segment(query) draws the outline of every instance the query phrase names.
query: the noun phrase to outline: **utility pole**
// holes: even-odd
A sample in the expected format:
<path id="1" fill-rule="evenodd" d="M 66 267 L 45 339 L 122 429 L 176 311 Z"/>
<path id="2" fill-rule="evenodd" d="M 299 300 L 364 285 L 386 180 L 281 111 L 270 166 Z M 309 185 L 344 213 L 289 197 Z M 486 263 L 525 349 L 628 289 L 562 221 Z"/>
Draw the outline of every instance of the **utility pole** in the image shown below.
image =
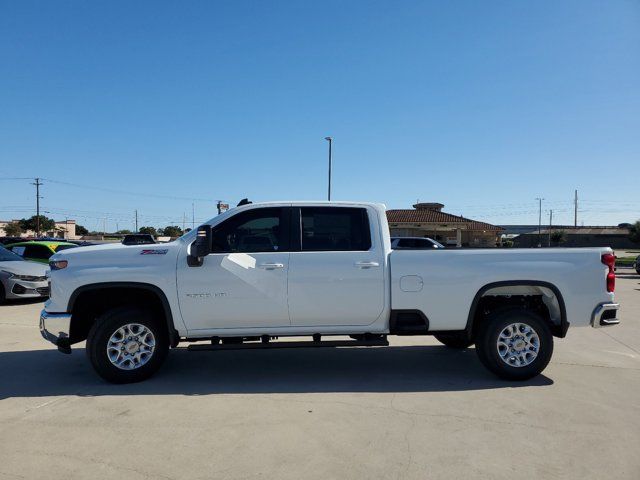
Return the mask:
<path id="1" fill-rule="evenodd" d="M 549 214 L 550 214 L 549 219 L 549 223 L 548 240 L 548 246 L 551 247 L 551 230 L 552 224 L 553 210 L 550 210 Z"/>
<path id="2" fill-rule="evenodd" d="M 183 216 L 182 227 L 183 233 L 185 230 L 186 216 L 185 212 L 183 212 Z"/>
<path id="3" fill-rule="evenodd" d="M 135 213 L 135 233 L 139 233 L 138 226 L 138 211 L 136 208 Z"/>
<path id="4" fill-rule="evenodd" d="M 577 228 L 577 222 L 578 204 L 578 193 L 577 188 L 574 193 L 574 228 Z"/>
<path id="5" fill-rule="evenodd" d="M 31 184 L 36 186 L 36 237 L 40 237 L 40 200 L 39 187 L 43 184 L 40 182 L 40 178 L 35 178 L 35 182 Z"/>
<path id="6" fill-rule="evenodd" d="M 192 231 L 195 227 L 195 211 L 194 202 L 192 202 Z"/>
<path id="7" fill-rule="evenodd" d="M 538 238 L 538 247 L 541 247 L 541 211 L 542 211 L 541 207 L 543 198 L 538 197 L 538 198 L 535 199 L 539 201 L 539 219 Z"/>
<path id="8" fill-rule="evenodd" d="M 329 158 L 328 179 L 328 199 L 330 202 L 331 198 L 331 191 L 332 169 L 332 137 L 325 137 L 325 138 L 329 143 Z"/>

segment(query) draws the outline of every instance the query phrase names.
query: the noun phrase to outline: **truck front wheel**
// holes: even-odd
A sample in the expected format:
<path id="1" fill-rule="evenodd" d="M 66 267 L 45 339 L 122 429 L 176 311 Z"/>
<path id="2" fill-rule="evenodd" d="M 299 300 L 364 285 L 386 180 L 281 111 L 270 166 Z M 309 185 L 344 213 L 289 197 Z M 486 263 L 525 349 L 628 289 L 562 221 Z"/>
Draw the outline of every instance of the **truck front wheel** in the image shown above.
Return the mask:
<path id="1" fill-rule="evenodd" d="M 550 361 L 553 350 L 553 337 L 548 324 L 539 316 L 529 311 L 522 309 L 509 309 L 495 314 L 486 319 L 480 326 L 476 339 L 476 351 L 481 362 L 492 372 L 502 378 L 510 380 L 525 380 L 533 377 L 541 373 Z"/>
<path id="2" fill-rule="evenodd" d="M 446 346 L 450 348 L 459 349 L 464 349 L 470 347 L 474 342 L 472 338 L 471 340 L 465 331 L 460 333 L 434 334 L 434 337 L 440 342 Z"/>
<path id="3" fill-rule="evenodd" d="M 113 383 L 130 383 L 137 382 L 147 379 L 158 370 L 166 358 L 169 346 L 168 335 L 162 323 L 154 318 L 152 311 L 138 307 L 128 307 L 124 306 L 112 309 L 99 316 L 93 325 L 87 337 L 86 350 L 88 357 L 97 373 L 106 380 Z"/>

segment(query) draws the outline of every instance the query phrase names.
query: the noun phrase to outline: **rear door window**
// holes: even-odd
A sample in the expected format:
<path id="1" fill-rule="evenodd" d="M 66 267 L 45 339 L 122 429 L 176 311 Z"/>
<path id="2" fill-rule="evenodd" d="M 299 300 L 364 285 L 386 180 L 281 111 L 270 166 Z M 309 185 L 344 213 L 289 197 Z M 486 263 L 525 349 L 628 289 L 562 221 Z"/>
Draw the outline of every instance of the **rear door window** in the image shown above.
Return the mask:
<path id="1" fill-rule="evenodd" d="M 368 217 L 366 209 L 362 208 L 334 207 L 301 207 L 301 214 L 302 231 L 301 246 L 302 251 L 366 251 L 370 249 L 372 244 Z"/>
<path id="2" fill-rule="evenodd" d="M 416 241 L 415 239 L 400 239 L 398 242 L 397 248 L 404 249 L 408 249 L 417 248 Z"/>

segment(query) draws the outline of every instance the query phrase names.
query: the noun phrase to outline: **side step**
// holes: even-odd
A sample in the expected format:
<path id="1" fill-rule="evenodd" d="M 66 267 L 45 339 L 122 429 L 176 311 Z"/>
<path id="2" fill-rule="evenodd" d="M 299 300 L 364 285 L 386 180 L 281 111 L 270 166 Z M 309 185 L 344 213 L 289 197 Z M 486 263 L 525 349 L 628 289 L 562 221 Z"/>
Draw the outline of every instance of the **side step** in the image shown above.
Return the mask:
<path id="1" fill-rule="evenodd" d="M 290 341 L 262 342 L 215 344 L 192 344 L 186 347 L 188 351 L 203 351 L 257 349 L 292 348 L 309 348 L 332 347 L 384 346 L 390 345 L 385 335 L 379 338 L 359 340 L 338 340 L 316 341 Z"/>

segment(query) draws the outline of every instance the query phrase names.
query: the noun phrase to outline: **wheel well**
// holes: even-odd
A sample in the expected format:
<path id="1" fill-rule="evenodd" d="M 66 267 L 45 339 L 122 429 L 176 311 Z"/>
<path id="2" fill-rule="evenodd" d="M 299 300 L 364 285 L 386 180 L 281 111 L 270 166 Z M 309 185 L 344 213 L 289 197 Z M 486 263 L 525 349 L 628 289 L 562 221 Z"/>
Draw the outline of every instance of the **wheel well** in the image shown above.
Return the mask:
<path id="1" fill-rule="evenodd" d="M 148 287 L 140 286 L 98 286 L 82 289 L 71 297 L 69 310 L 72 314 L 70 329 L 70 343 L 76 343 L 86 339 L 89 331 L 99 316 L 110 309 L 127 305 L 141 306 L 150 309 L 153 313 L 155 318 L 159 319 L 162 325 L 167 329 L 172 346 L 178 345 L 179 337 L 174 327 L 169 306 L 163 294 Z"/>
<path id="2" fill-rule="evenodd" d="M 554 336 L 559 337 L 565 337 L 568 326 L 564 302 L 557 288 L 549 284 L 515 284 L 497 285 L 481 290 L 474 301 L 474 310 L 470 312 L 471 330 L 474 336 L 477 328 L 486 318 L 500 310 L 511 308 L 518 308 L 527 310 L 537 314 L 548 323 Z"/>

